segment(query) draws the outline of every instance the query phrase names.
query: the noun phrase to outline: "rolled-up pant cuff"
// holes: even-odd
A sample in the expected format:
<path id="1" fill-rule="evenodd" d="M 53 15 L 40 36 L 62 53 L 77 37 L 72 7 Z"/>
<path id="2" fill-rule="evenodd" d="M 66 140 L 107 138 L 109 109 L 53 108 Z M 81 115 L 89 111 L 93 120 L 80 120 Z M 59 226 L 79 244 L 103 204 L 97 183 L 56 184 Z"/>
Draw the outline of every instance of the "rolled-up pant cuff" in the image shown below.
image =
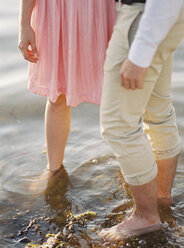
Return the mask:
<path id="1" fill-rule="evenodd" d="M 179 143 L 177 145 L 172 148 L 160 151 L 158 150 L 154 150 L 153 148 L 154 157 L 156 161 L 166 160 L 172 158 L 173 158 L 179 154 L 181 150 L 181 147 Z"/>
<path id="2" fill-rule="evenodd" d="M 154 161 L 154 163 L 150 169 L 142 174 L 138 175 L 124 175 L 124 178 L 127 184 L 128 183 L 129 185 L 136 186 L 140 186 L 150 182 L 150 181 L 156 177 L 158 170 L 156 163 Z M 121 168 L 121 165 L 120 166 Z"/>

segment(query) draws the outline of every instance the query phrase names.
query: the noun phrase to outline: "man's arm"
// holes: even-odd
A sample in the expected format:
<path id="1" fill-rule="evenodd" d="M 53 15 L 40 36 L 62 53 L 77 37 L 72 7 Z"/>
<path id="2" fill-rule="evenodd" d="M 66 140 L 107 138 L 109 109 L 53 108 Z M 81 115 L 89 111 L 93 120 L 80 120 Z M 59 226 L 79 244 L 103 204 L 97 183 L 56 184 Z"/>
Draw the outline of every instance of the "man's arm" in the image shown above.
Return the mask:
<path id="1" fill-rule="evenodd" d="M 135 89 L 144 87 L 142 83 L 146 70 L 150 65 L 152 61 L 154 55 L 158 47 L 158 46 L 165 37 L 177 19 L 179 15 L 181 8 L 184 4 L 184 0 L 147 0 L 144 13 L 141 19 L 137 33 L 130 49 L 129 55 L 127 60 L 123 64 L 121 71 L 122 84 L 125 88 L 130 89 Z"/>
<path id="2" fill-rule="evenodd" d="M 154 55 L 160 43 L 164 39 L 171 28 L 176 21 L 179 15 L 181 8 L 184 3 L 184 0 L 147 0 L 144 12 L 140 22 L 139 27 L 134 40 L 130 49 L 129 56 L 129 60 L 135 64 L 141 67 L 149 67 L 152 61 Z"/>

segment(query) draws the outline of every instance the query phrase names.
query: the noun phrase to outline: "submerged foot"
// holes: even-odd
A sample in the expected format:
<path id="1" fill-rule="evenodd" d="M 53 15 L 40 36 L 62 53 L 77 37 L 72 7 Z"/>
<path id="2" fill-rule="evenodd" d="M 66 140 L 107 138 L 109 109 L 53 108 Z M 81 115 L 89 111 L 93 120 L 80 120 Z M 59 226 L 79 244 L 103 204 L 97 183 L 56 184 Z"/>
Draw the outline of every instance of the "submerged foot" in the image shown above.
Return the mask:
<path id="1" fill-rule="evenodd" d="M 133 236 L 137 236 L 148 233 L 160 230 L 161 228 L 161 224 L 159 220 L 158 220 L 153 223 L 152 224 L 142 220 L 133 215 L 131 217 L 121 223 L 110 228 L 102 229 L 99 235 L 99 237 L 108 241 L 121 241 Z"/>
<path id="2" fill-rule="evenodd" d="M 63 171 L 65 171 L 65 170 L 62 164 L 61 166 L 58 170 L 52 171 L 48 170 L 48 169 L 43 172 L 44 173 L 40 175 L 33 180 L 29 187 L 31 191 L 32 192 L 36 192 L 36 193 L 40 192 L 40 193 L 44 191 L 48 186 L 48 184 L 50 184 L 54 183 L 61 178 L 62 178 Z"/>
<path id="3" fill-rule="evenodd" d="M 62 164 L 60 167 L 61 168 L 59 168 L 55 170 L 52 170 L 48 169 L 47 171 L 49 180 L 51 178 L 57 177 L 64 168 Z"/>

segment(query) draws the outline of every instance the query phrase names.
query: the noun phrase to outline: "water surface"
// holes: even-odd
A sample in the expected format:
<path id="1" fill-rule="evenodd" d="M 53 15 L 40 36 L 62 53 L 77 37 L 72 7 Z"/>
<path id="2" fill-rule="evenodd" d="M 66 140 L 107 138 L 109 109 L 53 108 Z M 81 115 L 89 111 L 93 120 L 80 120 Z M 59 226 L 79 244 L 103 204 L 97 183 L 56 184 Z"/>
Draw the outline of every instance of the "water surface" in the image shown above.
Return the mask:
<path id="1" fill-rule="evenodd" d="M 131 214 L 133 203 L 129 190 L 125 185 L 117 163 L 110 149 L 101 139 L 99 127 L 99 106 L 84 103 L 72 110 L 72 119 L 71 132 L 67 144 L 63 168 L 57 180 L 46 183 L 46 181 L 38 182 L 46 167 L 46 162 L 44 131 L 44 114 L 45 98 L 34 95 L 27 90 L 27 65 L 21 57 L 17 48 L 18 18 L 19 0 L 14 0 L 0 1 L 0 133 L 0 247 L 7 248 L 18 248 L 25 247 L 25 243 L 19 241 L 26 241 L 25 237 L 33 243 L 41 243 L 46 240 L 45 235 L 49 233 L 65 232 L 67 223 L 68 213 L 78 214 L 86 212 L 87 210 L 96 212 L 97 216 L 88 221 L 84 226 L 77 223 L 73 226 L 77 247 L 151 247 L 184 247 L 184 165 L 184 151 L 183 147 L 184 135 L 184 124 L 183 120 L 184 112 L 184 45 L 182 44 L 176 52 L 174 65 L 173 82 L 173 97 L 177 115 L 177 121 L 181 138 L 182 149 L 173 189 L 174 203 L 170 208 L 159 210 L 163 224 L 162 231 L 137 238 L 132 238 L 121 244 L 104 243 L 100 241 L 97 234 L 102 227 L 109 227 L 119 222 Z M 75 247 L 73 244 L 68 247 Z"/>

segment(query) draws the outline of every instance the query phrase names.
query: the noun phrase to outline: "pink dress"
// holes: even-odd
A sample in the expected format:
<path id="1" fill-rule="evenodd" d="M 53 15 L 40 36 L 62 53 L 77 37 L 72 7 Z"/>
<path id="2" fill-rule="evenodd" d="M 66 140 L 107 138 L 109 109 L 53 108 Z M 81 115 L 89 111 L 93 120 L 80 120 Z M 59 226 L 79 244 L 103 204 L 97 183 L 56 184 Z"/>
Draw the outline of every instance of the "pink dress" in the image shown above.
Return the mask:
<path id="1" fill-rule="evenodd" d="M 99 104 L 102 90 L 103 72 L 103 67 L 105 56 L 105 52 L 112 32 L 115 19 L 115 0 L 36 0 L 32 18 L 32 25 L 36 35 L 36 40 L 39 57 L 39 62 L 36 64 L 30 63 L 29 68 L 29 88 L 32 92 L 49 97 L 52 102 L 56 102 L 58 95 L 65 94 L 67 101 L 67 105 L 71 106 L 75 106 L 84 101 Z"/>

